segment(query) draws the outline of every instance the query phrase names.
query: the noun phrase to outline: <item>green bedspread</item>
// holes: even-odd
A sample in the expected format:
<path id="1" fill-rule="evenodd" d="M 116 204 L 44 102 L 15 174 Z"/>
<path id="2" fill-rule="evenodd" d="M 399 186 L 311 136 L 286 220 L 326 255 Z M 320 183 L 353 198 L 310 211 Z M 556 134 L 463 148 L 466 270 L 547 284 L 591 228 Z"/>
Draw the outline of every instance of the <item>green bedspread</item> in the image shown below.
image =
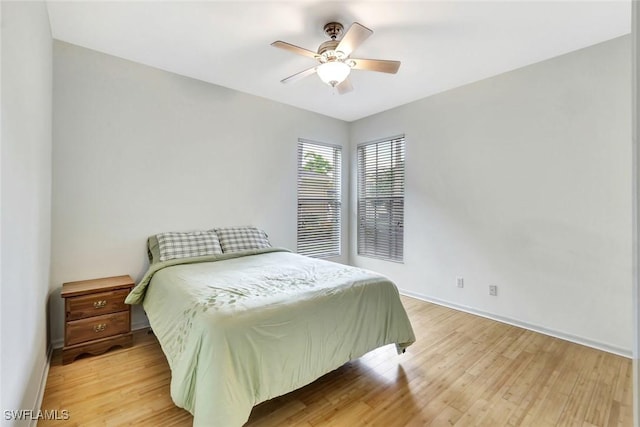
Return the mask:
<path id="1" fill-rule="evenodd" d="M 414 342 L 415 338 L 395 285 L 384 277 L 362 269 L 310 258 L 277 249 L 267 249 L 243 253 L 186 259 L 152 265 L 143 279 L 127 298 L 128 303 L 142 303 L 172 370 L 171 395 L 174 402 L 194 414 L 194 426 L 239 427 L 246 422 L 254 405 L 303 386 L 349 361 L 383 345 L 396 343 L 400 351 Z"/>

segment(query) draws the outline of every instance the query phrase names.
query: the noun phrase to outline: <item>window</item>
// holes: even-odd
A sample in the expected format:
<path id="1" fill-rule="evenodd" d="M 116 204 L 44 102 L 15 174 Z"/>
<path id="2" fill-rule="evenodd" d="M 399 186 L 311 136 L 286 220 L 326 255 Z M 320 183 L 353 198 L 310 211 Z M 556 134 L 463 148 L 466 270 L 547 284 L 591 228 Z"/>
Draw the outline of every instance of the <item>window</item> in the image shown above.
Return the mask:
<path id="1" fill-rule="evenodd" d="M 317 257 L 327 257 L 340 255 L 341 215 L 341 147 L 329 145 L 303 140 L 299 140 L 298 147 L 298 213 L 297 236 L 297 253 Z"/>
<path id="2" fill-rule="evenodd" d="M 403 262 L 404 195 L 405 139 L 404 135 L 393 138 L 359 145 L 357 149 L 357 158 L 358 226 L 357 235 L 358 255 L 362 255 L 396 261 Z"/>

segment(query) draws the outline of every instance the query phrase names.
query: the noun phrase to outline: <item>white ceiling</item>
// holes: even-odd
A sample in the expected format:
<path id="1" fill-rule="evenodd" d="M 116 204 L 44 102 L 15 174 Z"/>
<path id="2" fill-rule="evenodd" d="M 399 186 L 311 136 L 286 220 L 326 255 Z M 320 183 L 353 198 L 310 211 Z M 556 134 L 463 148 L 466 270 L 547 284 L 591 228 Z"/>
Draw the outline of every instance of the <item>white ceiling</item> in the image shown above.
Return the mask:
<path id="1" fill-rule="evenodd" d="M 123 1 L 114 2 L 76 1 L 68 2 L 48 1 L 53 38 L 162 69 L 348 121 L 354 120 L 449 89 L 537 62 L 629 33 L 631 24 L 631 1 L 446 1 L 364 1 L 348 2 L 314 1 L 276 2 L 268 1 L 249 2 L 236 0 L 199 2 Z M 326 39 L 322 27 L 329 21 L 340 21 L 346 27 L 355 20 L 375 31 L 354 53 L 354 57 L 401 60 L 402 64 L 397 75 L 354 70 L 351 77 L 355 90 L 345 95 L 338 95 L 315 75 L 289 85 L 280 84 L 281 79 L 314 65 L 314 60 L 271 47 L 270 42 L 281 40 L 313 50 Z"/>

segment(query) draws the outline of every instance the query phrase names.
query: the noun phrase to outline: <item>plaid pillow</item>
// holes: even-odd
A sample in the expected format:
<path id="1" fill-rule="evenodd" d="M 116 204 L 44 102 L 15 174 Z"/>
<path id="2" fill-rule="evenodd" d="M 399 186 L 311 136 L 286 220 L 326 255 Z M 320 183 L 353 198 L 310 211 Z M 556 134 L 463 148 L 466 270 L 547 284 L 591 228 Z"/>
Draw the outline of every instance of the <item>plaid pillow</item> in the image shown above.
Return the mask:
<path id="1" fill-rule="evenodd" d="M 237 252 L 239 251 L 259 249 L 271 247 L 270 243 L 265 232 L 255 227 L 246 226 L 244 227 L 240 227 L 218 228 L 214 230 L 217 234 L 219 238 L 220 244 L 224 253 Z"/>
<path id="2" fill-rule="evenodd" d="M 193 232 L 169 232 L 157 234 L 156 236 L 158 243 L 159 257 L 159 261 L 163 261 L 180 258 L 193 257 L 218 254 L 222 254 L 222 250 L 216 233 L 212 231 L 195 231 Z"/>

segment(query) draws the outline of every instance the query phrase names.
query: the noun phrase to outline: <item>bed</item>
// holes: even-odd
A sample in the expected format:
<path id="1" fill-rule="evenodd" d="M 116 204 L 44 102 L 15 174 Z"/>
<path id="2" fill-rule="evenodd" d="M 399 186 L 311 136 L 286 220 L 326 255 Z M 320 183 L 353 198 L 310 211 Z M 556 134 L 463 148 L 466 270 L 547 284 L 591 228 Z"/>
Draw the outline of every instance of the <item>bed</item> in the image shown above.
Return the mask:
<path id="1" fill-rule="evenodd" d="M 266 248 L 168 260 L 153 263 L 141 281 L 126 299 L 129 304 L 142 304 L 171 369 L 171 397 L 176 405 L 194 414 L 194 426 L 240 427 L 247 421 L 254 405 L 304 386 L 347 362 L 383 345 L 395 344 L 399 354 L 416 340 L 395 285 L 384 277 L 362 269 L 294 254 L 284 249 Z"/>

